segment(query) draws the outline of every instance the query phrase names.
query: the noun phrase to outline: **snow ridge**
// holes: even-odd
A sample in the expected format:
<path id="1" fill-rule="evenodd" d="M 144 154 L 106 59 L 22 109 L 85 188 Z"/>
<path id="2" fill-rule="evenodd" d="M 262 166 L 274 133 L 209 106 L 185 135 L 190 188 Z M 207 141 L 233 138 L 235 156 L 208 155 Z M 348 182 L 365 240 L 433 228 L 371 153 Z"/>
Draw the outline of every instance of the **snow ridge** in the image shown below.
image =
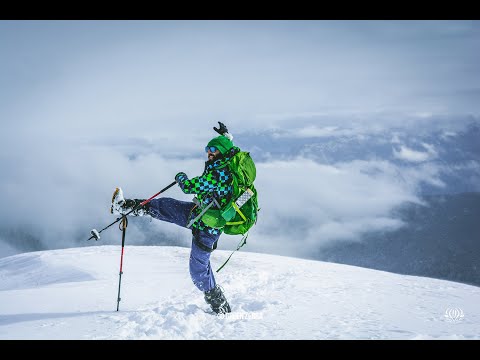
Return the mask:
<path id="1" fill-rule="evenodd" d="M 480 301 L 480 288 L 443 280 L 401 275 L 351 266 L 262 254 L 239 252 L 217 276 L 234 311 L 226 316 L 215 316 L 204 302 L 203 295 L 192 285 L 188 272 L 189 249 L 177 247 L 127 246 L 125 252 L 120 311 L 116 313 L 116 302 L 120 246 L 94 246 L 90 247 L 28 253 L 0 259 L 0 339 L 469 339 L 480 339 L 480 312 L 477 305 Z M 230 251 L 217 250 L 212 256 L 213 268 L 217 269 L 228 256 Z M 460 308 L 464 316 L 460 319 L 447 319 L 446 310 L 450 308 Z"/>

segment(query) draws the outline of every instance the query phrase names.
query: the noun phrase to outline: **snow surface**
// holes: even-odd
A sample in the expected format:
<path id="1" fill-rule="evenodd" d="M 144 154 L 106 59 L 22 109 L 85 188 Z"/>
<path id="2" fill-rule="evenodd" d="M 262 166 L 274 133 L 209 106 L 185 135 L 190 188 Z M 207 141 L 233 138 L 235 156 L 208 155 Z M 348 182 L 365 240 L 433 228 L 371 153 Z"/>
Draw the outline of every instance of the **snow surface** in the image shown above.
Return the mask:
<path id="1" fill-rule="evenodd" d="M 480 288 L 458 283 L 435 279 L 401 275 L 357 267 L 264 254 L 237 252 L 226 266 L 215 278 L 224 289 L 233 311 L 228 318 L 211 315 L 202 295 L 190 281 L 188 267 L 189 249 L 180 247 L 126 246 L 125 250 L 120 311 L 116 311 L 120 254 L 121 246 L 94 246 L 89 247 L 26 253 L 0 259 L 0 339 L 480 339 Z M 215 270 L 229 255 L 230 251 L 216 250 L 211 258 Z M 457 318 L 447 317 L 445 313 L 458 314 L 460 310 L 463 317 Z"/>

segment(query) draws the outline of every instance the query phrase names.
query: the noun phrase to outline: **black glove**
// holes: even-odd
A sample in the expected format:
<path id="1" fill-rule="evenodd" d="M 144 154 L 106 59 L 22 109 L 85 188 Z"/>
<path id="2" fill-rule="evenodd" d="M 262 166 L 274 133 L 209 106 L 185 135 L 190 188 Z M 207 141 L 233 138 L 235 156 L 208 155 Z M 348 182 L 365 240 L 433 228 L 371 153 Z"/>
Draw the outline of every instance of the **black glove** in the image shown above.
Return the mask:
<path id="1" fill-rule="evenodd" d="M 180 172 L 175 176 L 175 180 L 178 184 L 179 183 L 183 181 L 188 178 L 186 174 L 182 172 Z"/>
<path id="2" fill-rule="evenodd" d="M 228 129 L 227 128 L 222 122 L 218 122 L 219 124 L 219 129 L 218 129 L 215 127 L 213 127 L 214 130 L 221 135 L 225 134 L 223 133 L 228 133 Z"/>

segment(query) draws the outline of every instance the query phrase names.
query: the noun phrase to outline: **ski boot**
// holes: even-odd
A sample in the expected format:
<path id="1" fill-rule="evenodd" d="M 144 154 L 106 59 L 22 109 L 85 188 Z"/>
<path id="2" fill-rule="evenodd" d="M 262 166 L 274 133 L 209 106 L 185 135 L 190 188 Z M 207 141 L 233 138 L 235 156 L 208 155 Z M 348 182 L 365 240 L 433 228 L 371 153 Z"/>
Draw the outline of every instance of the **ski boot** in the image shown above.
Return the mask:
<path id="1" fill-rule="evenodd" d="M 230 313 L 231 309 L 229 304 L 227 300 L 220 287 L 217 284 L 214 288 L 208 291 L 204 292 L 204 296 L 205 300 L 210 306 L 213 311 L 217 314 L 221 314 Z"/>
<path id="2" fill-rule="evenodd" d="M 117 187 L 114 192 L 112 196 L 112 203 L 111 208 L 110 210 L 111 214 L 117 215 L 121 215 L 122 213 L 122 206 L 125 202 L 122 189 L 119 187 Z"/>
<path id="3" fill-rule="evenodd" d="M 126 199 L 124 198 L 122 189 L 119 187 L 117 187 L 114 192 L 112 198 L 112 203 L 111 207 L 110 212 L 115 215 L 121 215 L 125 214 L 129 212 L 145 200 L 139 199 Z M 143 216 L 148 214 L 148 203 L 142 207 L 134 211 L 128 215 L 137 216 Z"/>

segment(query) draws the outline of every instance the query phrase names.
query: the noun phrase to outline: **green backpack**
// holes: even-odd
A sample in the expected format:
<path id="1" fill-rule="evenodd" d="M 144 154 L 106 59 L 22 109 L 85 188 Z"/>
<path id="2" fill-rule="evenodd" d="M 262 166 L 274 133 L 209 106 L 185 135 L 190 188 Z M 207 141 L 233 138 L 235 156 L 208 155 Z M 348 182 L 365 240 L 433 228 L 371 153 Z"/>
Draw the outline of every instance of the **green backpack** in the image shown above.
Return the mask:
<path id="1" fill-rule="evenodd" d="M 244 234 L 256 223 L 258 210 L 258 199 L 257 192 L 253 184 L 256 177 L 256 168 L 249 152 L 240 151 L 226 164 L 222 167 L 228 166 L 233 176 L 233 192 L 232 201 L 221 209 L 209 209 L 202 217 L 202 221 L 210 227 L 219 228 L 223 227 L 224 233 L 231 235 Z"/>

